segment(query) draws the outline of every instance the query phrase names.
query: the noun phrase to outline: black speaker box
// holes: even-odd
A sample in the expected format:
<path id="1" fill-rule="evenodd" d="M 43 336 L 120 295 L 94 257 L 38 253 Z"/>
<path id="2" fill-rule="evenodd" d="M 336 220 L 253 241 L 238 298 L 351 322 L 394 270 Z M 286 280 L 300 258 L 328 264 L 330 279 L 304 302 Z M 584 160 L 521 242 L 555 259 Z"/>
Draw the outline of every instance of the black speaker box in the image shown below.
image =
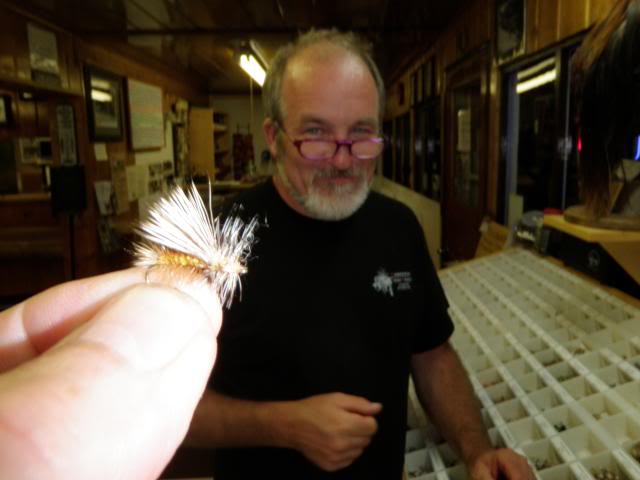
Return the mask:
<path id="1" fill-rule="evenodd" d="M 78 165 L 72 166 L 56 167 L 51 169 L 51 201 L 54 215 L 61 213 L 79 213 L 86 209 L 86 200 L 85 171 L 84 166 Z"/>

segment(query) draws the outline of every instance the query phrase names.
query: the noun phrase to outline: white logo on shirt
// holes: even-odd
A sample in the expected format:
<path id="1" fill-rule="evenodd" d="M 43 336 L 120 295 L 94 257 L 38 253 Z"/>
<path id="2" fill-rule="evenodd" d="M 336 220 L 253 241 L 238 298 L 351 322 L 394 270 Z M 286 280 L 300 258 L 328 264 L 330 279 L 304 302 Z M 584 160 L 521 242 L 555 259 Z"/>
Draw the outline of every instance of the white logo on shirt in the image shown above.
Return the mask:
<path id="1" fill-rule="evenodd" d="M 411 290 L 412 277 L 410 272 L 395 272 L 391 274 L 388 274 L 385 269 L 380 269 L 374 278 L 372 286 L 376 291 L 394 297 L 394 285 L 395 287 L 395 291 L 400 291 Z"/>
<path id="2" fill-rule="evenodd" d="M 382 293 L 387 294 L 392 297 L 394 296 L 393 289 L 393 282 L 392 278 L 388 275 L 384 269 L 380 269 L 374 278 L 373 284 L 373 288 L 377 291 Z"/>

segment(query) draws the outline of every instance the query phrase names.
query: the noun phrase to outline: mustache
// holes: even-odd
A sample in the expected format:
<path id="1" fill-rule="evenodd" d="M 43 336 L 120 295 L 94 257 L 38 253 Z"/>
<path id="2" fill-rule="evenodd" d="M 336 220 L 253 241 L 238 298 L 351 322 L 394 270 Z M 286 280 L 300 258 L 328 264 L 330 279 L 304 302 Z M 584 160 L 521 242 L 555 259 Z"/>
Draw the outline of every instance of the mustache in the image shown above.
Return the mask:
<path id="1" fill-rule="evenodd" d="M 346 177 L 358 178 L 362 176 L 363 172 L 362 168 L 354 167 L 344 170 L 331 167 L 325 170 L 322 170 L 316 173 L 316 178 L 325 179 L 341 178 Z"/>

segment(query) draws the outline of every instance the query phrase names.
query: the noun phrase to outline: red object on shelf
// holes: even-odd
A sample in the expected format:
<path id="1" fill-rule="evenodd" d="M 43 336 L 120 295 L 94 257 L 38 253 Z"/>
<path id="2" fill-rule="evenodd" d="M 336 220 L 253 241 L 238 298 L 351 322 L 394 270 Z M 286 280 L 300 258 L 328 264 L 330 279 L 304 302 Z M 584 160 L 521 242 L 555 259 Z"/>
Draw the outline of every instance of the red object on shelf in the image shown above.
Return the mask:
<path id="1" fill-rule="evenodd" d="M 554 208 L 545 208 L 542 212 L 546 215 L 562 215 L 563 213 L 564 212 L 560 209 Z"/>

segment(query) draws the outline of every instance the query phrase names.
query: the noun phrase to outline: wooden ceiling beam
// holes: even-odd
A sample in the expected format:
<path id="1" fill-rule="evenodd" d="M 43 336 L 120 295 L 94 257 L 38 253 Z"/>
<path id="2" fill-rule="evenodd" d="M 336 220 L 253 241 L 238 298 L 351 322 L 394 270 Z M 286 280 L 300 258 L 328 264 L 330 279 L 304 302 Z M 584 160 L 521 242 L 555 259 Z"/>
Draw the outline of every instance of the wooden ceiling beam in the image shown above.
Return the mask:
<path id="1" fill-rule="evenodd" d="M 263 35 L 274 36 L 279 35 L 288 36 L 297 34 L 302 27 L 293 28 L 289 27 L 273 28 L 274 27 L 264 28 L 225 27 L 223 28 L 182 28 L 142 29 L 87 31 L 78 31 L 77 33 L 88 36 L 101 36 L 105 37 L 114 36 L 120 37 L 124 35 L 131 36 L 162 36 L 166 35 L 179 36 L 192 36 L 205 35 L 221 37 L 236 36 L 256 36 Z M 407 33 L 434 33 L 439 30 L 428 26 L 418 26 L 416 27 L 390 27 L 378 28 L 374 27 L 354 28 L 349 30 L 359 33 L 366 34 Z"/>

